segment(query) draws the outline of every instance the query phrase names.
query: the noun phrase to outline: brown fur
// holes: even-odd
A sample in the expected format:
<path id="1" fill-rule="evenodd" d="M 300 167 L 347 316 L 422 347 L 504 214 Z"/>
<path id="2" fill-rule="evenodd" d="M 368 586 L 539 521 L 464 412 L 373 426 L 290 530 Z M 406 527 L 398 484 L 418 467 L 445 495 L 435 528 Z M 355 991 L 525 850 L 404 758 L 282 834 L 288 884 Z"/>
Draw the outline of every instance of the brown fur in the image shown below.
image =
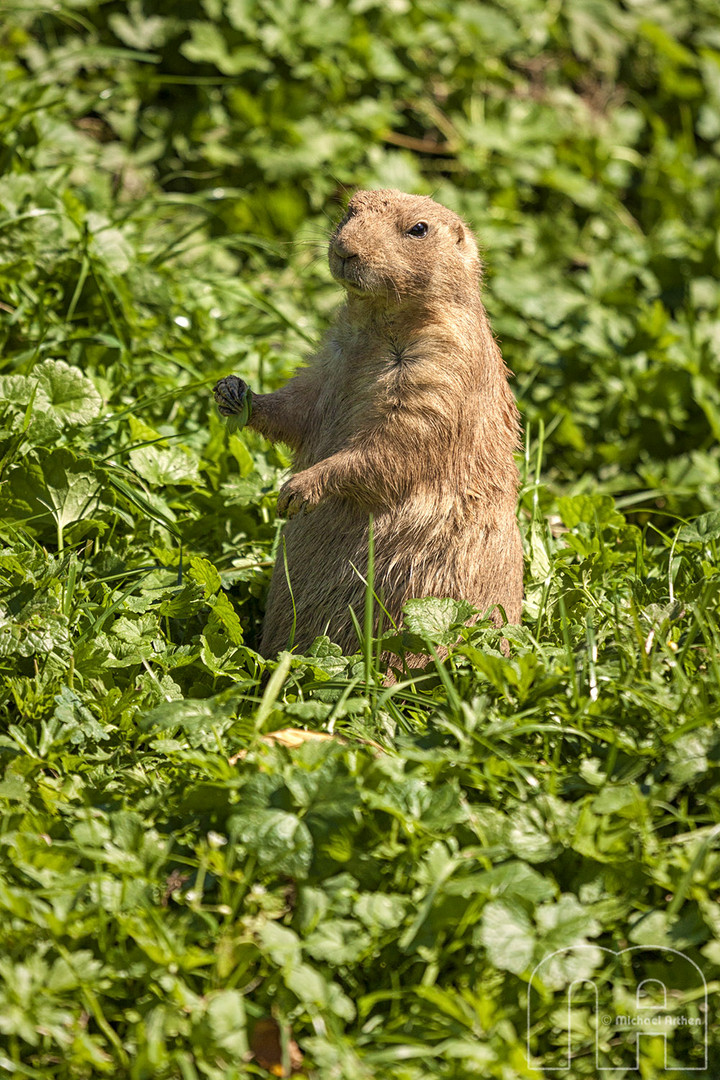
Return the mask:
<path id="1" fill-rule="evenodd" d="M 348 653 L 358 648 L 349 606 L 363 622 L 369 514 L 374 515 L 376 593 L 382 592 L 386 608 L 398 623 L 406 599 L 427 596 L 463 598 L 482 610 L 501 604 L 510 622 L 520 621 L 522 598 L 522 551 L 516 516 L 518 475 L 513 455 L 518 443 L 519 419 L 505 368 L 479 295 L 481 268 L 474 239 L 458 217 L 431 199 L 389 190 L 356 193 L 330 242 L 329 268 L 348 294 L 317 355 L 282 388 L 271 394 L 253 395 L 251 426 L 268 438 L 288 443 L 294 452 L 294 475 L 280 491 L 278 510 L 291 518 L 283 530 L 288 570 L 297 613 L 295 647 L 306 651 L 316 636 L 326 633 Z M 288 646 L 293 615 L 282 550 L 273 571 L 260 651 L 269 656 Z M 227 404 L 229 379 L 217 384 L 221 412 L 239 411 Z M 429 225 L 426 237 L 407 233 L 419 221 Z"/>

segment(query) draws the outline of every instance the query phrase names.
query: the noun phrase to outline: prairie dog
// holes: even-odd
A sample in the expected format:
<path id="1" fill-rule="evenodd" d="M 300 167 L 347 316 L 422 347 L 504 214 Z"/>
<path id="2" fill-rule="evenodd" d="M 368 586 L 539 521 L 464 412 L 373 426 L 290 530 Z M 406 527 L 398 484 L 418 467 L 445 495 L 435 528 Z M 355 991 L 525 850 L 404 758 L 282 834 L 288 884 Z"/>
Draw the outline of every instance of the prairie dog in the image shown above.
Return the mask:
<path id="1" fill-rule="evenodd" d="M 329 265 L 347 295 L 316 355 L 282 388 L 270 394 L 252 394 L 250 426 L 271 440 L 287 443 L 294 453 L 293 475 L 279 492 L 278 513 L 289 518 L 284 530 L 285 553 L 296 613 L 295 648 L 306 652 L 316 636 L 326 633 L 349 654 L 358 649 L 350 606 L 362 624 L 366 586 L 369 514 L 374 515 L 375 586 L 392 618 L 400 625 L 405 600 L 428 596 L 466 599 L 482 611 L 501 604 L 510 623 L 521 620 L 523 553 L 516 518 L 518 475 L 514 457 L 519 437 L 519 418 L 505 367 L 480 297 L 481 266 L 474 237 L 457 215 L 429 198 L 390 190 L 356 192 L 329 243 Z M 272 574 L 260 652 L 268 656 L 288 647 L 294 616 L 282 550 Z M 220 413 L 228 416 L 243 410 L 249 388 L 237 376 L 228 376 L 214 390 Z"/>

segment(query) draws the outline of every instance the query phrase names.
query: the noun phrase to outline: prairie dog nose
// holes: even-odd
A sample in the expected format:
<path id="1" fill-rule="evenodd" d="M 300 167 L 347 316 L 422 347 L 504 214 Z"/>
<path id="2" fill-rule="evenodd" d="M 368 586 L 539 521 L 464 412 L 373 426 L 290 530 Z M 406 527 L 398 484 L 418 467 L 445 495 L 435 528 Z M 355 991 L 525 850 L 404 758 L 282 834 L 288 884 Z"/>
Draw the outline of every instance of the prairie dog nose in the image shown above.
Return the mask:
<path id="1" fill-rule="evenodd" d="M 356 252 L 351 250 L 339 237 L 334 237 L 332 244 L 332 249 L 334 254 L 341 259 L 353 258 L 357 256 Z"/>

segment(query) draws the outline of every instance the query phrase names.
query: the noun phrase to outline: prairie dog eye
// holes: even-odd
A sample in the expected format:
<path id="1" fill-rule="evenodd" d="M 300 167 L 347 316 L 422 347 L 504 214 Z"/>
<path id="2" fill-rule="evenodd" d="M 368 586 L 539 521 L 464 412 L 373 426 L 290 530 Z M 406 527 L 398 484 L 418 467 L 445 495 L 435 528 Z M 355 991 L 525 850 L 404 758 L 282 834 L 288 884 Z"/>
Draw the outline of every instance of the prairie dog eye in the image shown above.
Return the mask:
<path id="1" fill-rule="evenodd" d="M 420 221 L 407 230 L 407 235 L 417 238 L 422 238 L 427 235 L 429 228 L 428 224 L 424 221 Z"/>

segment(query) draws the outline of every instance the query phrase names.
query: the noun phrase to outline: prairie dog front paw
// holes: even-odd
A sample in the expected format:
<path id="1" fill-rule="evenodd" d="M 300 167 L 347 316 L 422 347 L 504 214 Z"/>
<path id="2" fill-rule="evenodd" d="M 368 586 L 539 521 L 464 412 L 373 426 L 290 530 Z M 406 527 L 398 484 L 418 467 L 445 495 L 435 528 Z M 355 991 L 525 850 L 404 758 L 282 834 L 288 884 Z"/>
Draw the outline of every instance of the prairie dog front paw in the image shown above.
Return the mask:
<path id="1" fill-rule="evenodd" d="M 214 396 L 219 412 L 225 417 L 242 416 L 246 413 L 245 423 L 250 418 L 252 393 L 248 385 L 241 379 L 233 374 L 219 380 L 213 389 Z"/>
<path id="2" fill-rule="evenodd" d="M 301 472 L 287 481 L 280 491 L 277 502 L 277 515 L 292 518 L 302 511 L 309 512 L 317 506 L 321 498 L 321 494 L 316 484 L 307 478 L 306 474 Z"/>

